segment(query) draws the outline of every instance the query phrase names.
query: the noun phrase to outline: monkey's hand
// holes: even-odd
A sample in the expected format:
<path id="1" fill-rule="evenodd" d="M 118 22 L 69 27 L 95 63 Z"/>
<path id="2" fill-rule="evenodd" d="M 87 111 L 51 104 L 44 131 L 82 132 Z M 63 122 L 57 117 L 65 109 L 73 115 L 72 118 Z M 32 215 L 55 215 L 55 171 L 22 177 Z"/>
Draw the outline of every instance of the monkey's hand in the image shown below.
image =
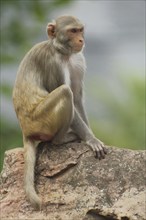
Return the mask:
<path id="1" fill-rule="evenodd" d="M 107 149 L 104 144 L 104 143 L 100 141 L 100 140 L 95 137 L 92 138 L 86 141 L 86 144 L 89 145 L 95 154 L 95 158 L 96 157 L 99 159 L 104 159 L 106 154 L 107 154 Z"/>

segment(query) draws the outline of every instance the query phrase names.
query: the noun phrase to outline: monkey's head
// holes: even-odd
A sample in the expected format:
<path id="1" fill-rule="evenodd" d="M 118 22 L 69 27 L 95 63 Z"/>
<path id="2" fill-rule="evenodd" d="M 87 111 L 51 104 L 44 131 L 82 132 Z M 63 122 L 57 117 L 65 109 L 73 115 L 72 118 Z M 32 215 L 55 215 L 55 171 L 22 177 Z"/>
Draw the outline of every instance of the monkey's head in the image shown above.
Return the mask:
<path id="1" fill-rule="evenodd" d="M 47 31 L 49 38 L 51 38 L 57 47 L 63 50 L 63 48 L 70 53 L 76 53 L 82 50 L 82 49 L 84 45 L 84 27 L 82 23 L 76 18 L 72 16 L 63 16 L 56 19 L 56 20 L 51 23 L 49 23 L 47 27 Z"/>

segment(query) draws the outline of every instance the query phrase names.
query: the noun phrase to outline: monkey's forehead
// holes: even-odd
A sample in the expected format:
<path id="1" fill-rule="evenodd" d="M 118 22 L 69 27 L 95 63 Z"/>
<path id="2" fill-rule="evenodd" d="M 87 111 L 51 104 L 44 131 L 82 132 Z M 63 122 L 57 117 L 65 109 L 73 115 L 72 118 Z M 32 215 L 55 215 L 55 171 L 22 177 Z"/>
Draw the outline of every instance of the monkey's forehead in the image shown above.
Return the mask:
<path id="1" fill-rule="evenodd" d="M 64 26 L 62 27 L 69 26 L 79 28 L 80 28 L 84 27 L 83 23 L 77 18 L 72 16 L 62 16 L 58 18 L 57 17 L 56 22 L 57 26 Z"/>

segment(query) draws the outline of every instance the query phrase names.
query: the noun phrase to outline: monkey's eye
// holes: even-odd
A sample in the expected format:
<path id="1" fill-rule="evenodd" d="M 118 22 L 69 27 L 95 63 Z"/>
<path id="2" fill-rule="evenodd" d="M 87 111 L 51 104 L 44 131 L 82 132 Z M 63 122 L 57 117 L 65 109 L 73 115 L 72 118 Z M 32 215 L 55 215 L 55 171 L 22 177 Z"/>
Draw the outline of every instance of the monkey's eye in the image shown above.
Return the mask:
<path id="1" fill-rule="evenodd" d="M 71 29 L 72 34 L 73 33 L 77 33 L 78 30 L 76 28 L 72 28 L 74 29 Z"/>

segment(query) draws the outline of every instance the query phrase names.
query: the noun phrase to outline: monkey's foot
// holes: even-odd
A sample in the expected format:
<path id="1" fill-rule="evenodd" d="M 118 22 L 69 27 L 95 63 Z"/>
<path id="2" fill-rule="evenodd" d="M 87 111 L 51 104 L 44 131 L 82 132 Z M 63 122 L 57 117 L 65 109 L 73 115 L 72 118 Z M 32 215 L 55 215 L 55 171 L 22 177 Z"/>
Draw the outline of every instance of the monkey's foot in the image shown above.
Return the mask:
<path id="1" fill-rule="evenodd" d="M 65 133 L 64 137 L 59 140 L 54 139 L 52 142 L 52 144 L 56 145 L 60 145 L 72 142 L 80 142 L 81 141 L 78 136 L 74 133 L 72 132 L 70 132 L 66 134 Z"/>

